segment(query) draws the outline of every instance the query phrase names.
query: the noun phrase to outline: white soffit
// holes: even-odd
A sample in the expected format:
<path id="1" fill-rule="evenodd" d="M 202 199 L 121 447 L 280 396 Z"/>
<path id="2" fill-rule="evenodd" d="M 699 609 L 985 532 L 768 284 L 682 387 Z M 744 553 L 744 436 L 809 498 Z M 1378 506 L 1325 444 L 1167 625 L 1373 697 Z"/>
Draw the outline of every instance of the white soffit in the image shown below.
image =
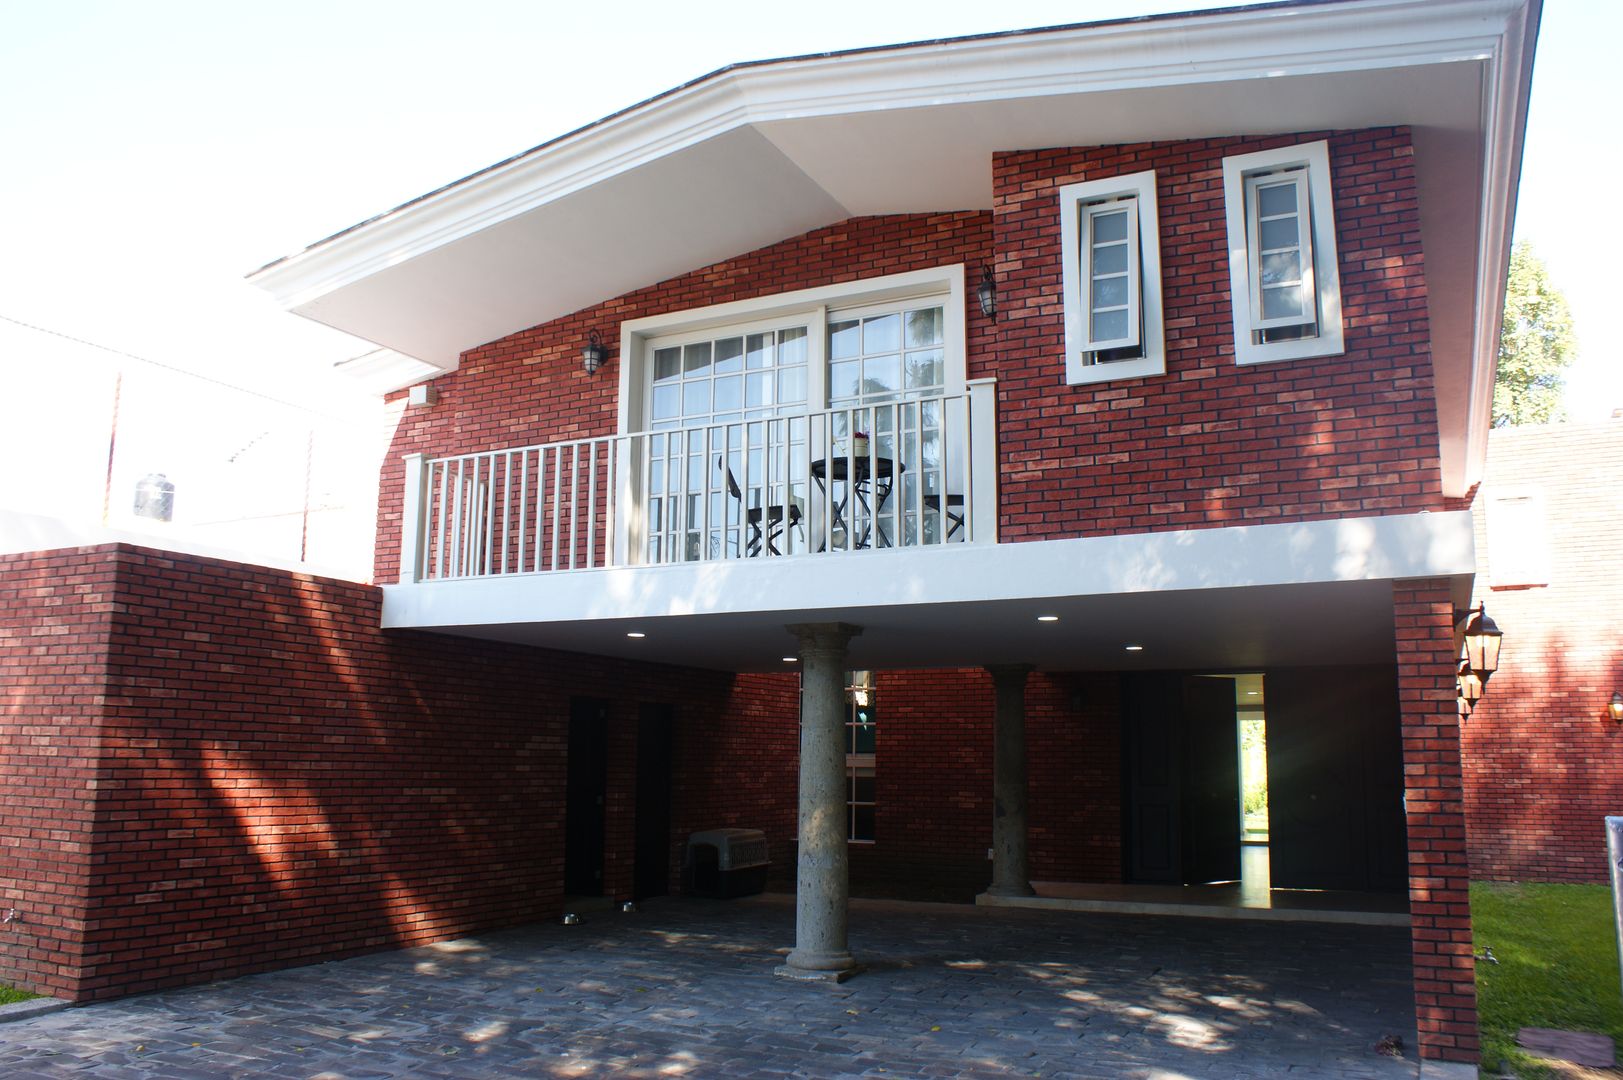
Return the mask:
<path id="1" fill-rule="evenodd" d="M 1485 436 L 1499 308 L 1539 0 L 1347 0 L 1340 2 L 1267 5 L 779 60 L 727 68 L 496 165 L 260 269 L 249 277 L 290 310 L 448 371 L 465 350 L 660 280 L 853 216 L 991 208 L 990 156 L 997 150 L 1404 124 L 1415 129 L 1447 491 L 1473 483 Z"/>

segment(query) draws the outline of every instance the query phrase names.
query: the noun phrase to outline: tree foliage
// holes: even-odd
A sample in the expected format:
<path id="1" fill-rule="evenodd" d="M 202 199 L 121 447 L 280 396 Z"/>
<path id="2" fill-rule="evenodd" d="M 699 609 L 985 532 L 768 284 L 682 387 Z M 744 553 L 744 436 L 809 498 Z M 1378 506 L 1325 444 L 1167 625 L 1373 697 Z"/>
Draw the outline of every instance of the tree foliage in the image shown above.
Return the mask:
<path id="1" fill-rule="evenodd" d="M 1551 423 L 1566 419 L 1562 399 L 1565 371 L 1574 358 L 1576 339 L 1567 300 L 1550 279 L 1545 265 L 1525 240 L 1515 243 L 1510 260 L 1493 401 L 1493 423 L 1495 427 Z"/>

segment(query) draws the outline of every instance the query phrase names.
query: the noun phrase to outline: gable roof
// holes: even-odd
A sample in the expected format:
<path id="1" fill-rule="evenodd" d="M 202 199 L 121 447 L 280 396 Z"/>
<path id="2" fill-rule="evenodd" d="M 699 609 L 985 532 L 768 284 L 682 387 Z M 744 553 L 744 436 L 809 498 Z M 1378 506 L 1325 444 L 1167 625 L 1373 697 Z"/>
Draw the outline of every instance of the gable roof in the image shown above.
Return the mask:
<path id="1" fill-rule="evenodd" d="M 1433 336 L 1445 491 L 1462 494 L 1477 479 L 1486 439 L 1498 326 L 1540 0 L 1313 0 L 982 35 L 733 65 L 690 82 L 464 178 L 267 265 L 249 275 L 286 308 L 447 372 L 471 348 L 660 280 L 854 216 L 991 208 L 991 154 L 999 150 L 1393 125 L 1412 128 Z"/>

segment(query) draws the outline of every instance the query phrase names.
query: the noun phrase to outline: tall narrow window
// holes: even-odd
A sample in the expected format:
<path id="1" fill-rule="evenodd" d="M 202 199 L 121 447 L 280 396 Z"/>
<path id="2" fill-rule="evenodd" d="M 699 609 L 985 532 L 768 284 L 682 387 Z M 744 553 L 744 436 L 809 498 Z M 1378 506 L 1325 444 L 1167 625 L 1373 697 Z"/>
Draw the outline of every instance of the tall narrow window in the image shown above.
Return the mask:
<path id="1" fill-rule="evenodd" d="M 875 840 L 876 788 L 875 758 L 876 746 L 876 727 L 875 694 L 871 671 L 848 672 L 847 684 L 846 751 L 848 840 L 855 842 L 871 842 Z"/>
<path id="2" fill-rule="evenodd" d="M 1343 332 L 1327 142 L 1318 142 L 1226 158 L 1223 163 L 1236 360 L 1242 364 L 1341 354 L 1343 350 Z"/>
<path id="3" fill-rule="evenodd" d="M 1154 172 L 1149 172 L 1065 186 L 1060 192 L 1067 381 L 1074 384 L 1159 374 L 1165 371 L 1161 302 L 1158 215 Z"/>

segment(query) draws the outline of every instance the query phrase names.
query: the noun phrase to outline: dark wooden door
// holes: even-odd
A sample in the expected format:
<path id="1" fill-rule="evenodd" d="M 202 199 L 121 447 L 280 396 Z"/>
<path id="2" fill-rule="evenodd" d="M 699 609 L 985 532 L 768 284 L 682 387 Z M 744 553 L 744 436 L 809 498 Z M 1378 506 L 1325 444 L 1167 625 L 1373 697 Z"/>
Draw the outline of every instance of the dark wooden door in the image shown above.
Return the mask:
<path id="1" fill-rule="evenodd" d="M 605 811 L 607 776 L 607 704 L 601 700 L 577 698 L 571 700 L 567 762 L 565 836 L 564 892 L 574 896 L 599 896 L 603 894 L 603 873 L 605 838 Z"/>
<path id="2" fill-rule="evenodd" d="M 1124 677 L 1123 706 L 1125 871 L 1129 882 L 1176 884 L 1181 882 L 1181 812 L 1179 695 L 1177 683 L 1161 676 L 1135 674 Z"/>
<path id="3" fill-rule="evenodd" d="M 635 832 L 634 895 L 637 900 L 668 894 L 671 852 L 671 782 L 674 709 L 668 705 L 644 705 L 640 711 L 637 734 Z"/>
<path id="4" fill-rule="evenodd" d="M 1407 883 L 1406 836 L 1402 811 L 1402 763 L 1395 672 L 1391 666 L 1277 670 L 1269 673 L 1266 692 L 1271 874 L 1273 887 L 1362 891 L 1401 891 Z"/>
<path id="5" fill-rule="evenodd" d="M 1225 678 L 1188 677 L 1182 680 L 1182 776 L 1183 838 L 1182 883 L 1189 884 L 1239 880 L 1241 873 L 1241 811 L 1238 726 L 1235 713 L 1233 680 Z"/>

